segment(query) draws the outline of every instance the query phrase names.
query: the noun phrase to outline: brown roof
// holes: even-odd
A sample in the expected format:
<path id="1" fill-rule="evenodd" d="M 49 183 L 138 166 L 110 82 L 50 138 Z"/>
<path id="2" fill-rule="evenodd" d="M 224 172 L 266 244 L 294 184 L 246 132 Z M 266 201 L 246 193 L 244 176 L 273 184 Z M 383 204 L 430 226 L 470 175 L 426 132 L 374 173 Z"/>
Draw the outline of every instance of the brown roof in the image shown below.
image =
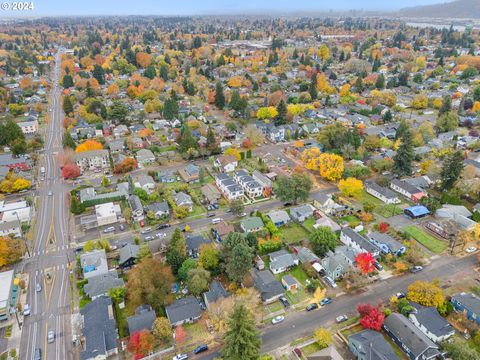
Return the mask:
<path id="1" fill-rule="evenodd" d="M 230 224 L 229 225 L 226 221 L 222 221 L 215 226 L 215 227 L 220 236 L 223 236 L 228 234 L 229 233 L 234 231 L 234 226 Z"/>
<path id="2" fill-rule="evenodd" d="M 237 162 L 238 161 L 236 157 L 232 155 L 226 155 L 222 156 L 219 156 L 217 159 L 217 161 L 222 165 L 220 166 L 225 166 L 231 163 Z"/>

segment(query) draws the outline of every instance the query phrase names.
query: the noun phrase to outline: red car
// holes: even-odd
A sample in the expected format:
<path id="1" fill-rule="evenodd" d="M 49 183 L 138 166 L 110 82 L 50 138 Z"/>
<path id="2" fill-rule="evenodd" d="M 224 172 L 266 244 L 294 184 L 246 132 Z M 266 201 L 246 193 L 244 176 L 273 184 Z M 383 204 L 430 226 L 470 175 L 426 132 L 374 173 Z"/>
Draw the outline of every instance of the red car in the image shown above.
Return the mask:
<path id="1" fill-rule="evenodd" d="M 302 353 L 300 349 L 298 348 L 294 348 L 293 352 L 300 358 L 302 358 Z"/>
<path id="2" fill-rule="evenodd" d="M 140 220 L 139 223 L 142 228 L 143 226 L 144 228 L 145 224 L 144 220 Z"/>

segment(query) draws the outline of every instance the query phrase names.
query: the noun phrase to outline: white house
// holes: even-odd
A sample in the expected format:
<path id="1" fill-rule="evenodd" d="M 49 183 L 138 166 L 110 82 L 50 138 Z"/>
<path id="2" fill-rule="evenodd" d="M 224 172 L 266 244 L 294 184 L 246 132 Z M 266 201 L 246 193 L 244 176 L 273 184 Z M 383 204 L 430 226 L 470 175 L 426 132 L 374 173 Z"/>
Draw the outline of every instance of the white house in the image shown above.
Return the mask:
<path id="1" fill-rule="evenodd" d="M 435 307 L 425 307 L 415 303 L 411 303 L 415 310 L 410 313 L 408 317 L 413 324 L 431 340 L 437 343 L 443 342 L 451 337 L 456 333 L 453 327 L 445 318 L 440 315 Z"/>
<path id="2" fill-rule="evenodd" d="M 111 224 L 116 223 L 121 215 L 121 210 L 120 205 L 110 202 L 102 204 L 95 205 L 95 212 L 97 220 L 98 226 L 102 226 Z"/>
<path id="3" fill-rule="evenodd" d="M 7 203 L 4 201 L 0 201 L 0 223 L 8 222 L 12 221 L 29 222 L 31 219 L 31 208 L 26 201 L 23 200 Z"/>
<path id="4" fill-rule="evenodd" d="M 365 182 L 365 191 L 375 197 L 387 204 L 397 204 L 401 202 L 393 191 L 385 187 L 383 187 L 374 182 Z"/>
<path id="5" fill-rule="evenodd" d="M 5 237 L 10 235 L 14 235 L 14 237 L 19 237 L 22 235 L 21 230 L 21 226 L 20 222 L 17 221 L 19 220 L 16 220 L 12 221 L 0 223 L 0 236 L 1 236 Z"/>
<path id="6" fill-rule="evenodd" d="M 340 239 L 345 245 L 350 246 L 362 252 L 367 252 L 372 254 L 372 256 L 376 257 L 380 255 L 380 249 L 372 243 L 359 234 L 349 227 L 342 228 L 340 235 Z"/>
<path id="7" fill-rule="evenodd" d="M 18 122 L 17 125 L 21 128 L 22 132 L 26 135 L 34 134 L 38 132 L 39 125 L 37 120 L 32 120 L 28 121 Z"/>
<path id="8" fill-rule="evenodd" d="M 236 168 L 238 165 L 238 161 L 236 157 L 231 155 L 227 155 L 225 156 L 220 156 L 215 160 L 214 165 L 216 167 L 222 172 L 225 173 L 233 172 Z"/>
<path id="9" fill-rule="evenodd" d="M 82 173 L 87 170 L 102 169 L 108 168 L 110 166 L 109 161 L 109 154 L 108 150 L 101 149 L 103 150 L 95 150 L 80 152 L 75 154 L 75 162 L 79 167 Z"/>

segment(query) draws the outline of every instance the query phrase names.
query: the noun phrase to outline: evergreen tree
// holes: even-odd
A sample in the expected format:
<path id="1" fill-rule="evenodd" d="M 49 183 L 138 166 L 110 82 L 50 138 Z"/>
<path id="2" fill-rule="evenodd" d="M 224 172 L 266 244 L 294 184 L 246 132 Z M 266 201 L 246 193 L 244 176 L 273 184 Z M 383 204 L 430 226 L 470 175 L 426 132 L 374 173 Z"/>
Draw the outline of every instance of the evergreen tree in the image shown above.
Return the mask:
<path id="1" fill-rule="evenodd" d="M 97 80 L 100 85 L 104 85 L 105 83 L 105 76 L 104 78 L 105 73 L 103 68 L 99 65 L 97 63 L 94 67 L 93 72 L 93 77 Z"/>
<path id="2" fill-rule="evenodd" d="M 261 343 L 258 332 L 256 328 L 254 318 L 250 310 L 248 310 L 244 304 L 236 304 L 234 307 L 232 312 L 229 317 L 227 330 L 224 337 L 224 348 L 222 352 L 224 359 L 229 360 L 256 360 L 259 358 L 259 354 Z"/>
<path id="3" fill-rule="evenodd" d="M 180 229 L 177 228 L 172 235 L 171 241 L 169 243 L 167 247 L 166 256 L 166 262 L 171 266 L 173 274 L 177 274 L 182 264 L 187 258 L 186 249 L 186 244 L 185 239 Z"/>
<path id="4" fill-rule="evenodd" d="M 287 123 L 287 107 L 284 100 L 282 98 L 276 107 L 278 114 L 275 119 L 275 125 L 283 125 Z"/>
<path id="5" fill-rule="evenodd" d="M 232 109 L 237 110 L 239 110 L 238 107 L 240 103 L 241 99 L 240 95 L 238 91 L 239 90 L 234 90 L 232 93 L 229 105 Z"/>
<path id="6" fill-rule="evenodd" d="M 125 123 L 126 118 L 128 111 L 127 106 L 126 108 L 125 104 L 121 101 L 116 100 L 109 109 L 108 112 L 108 117 L 113 120 L 117 121 L 121 123 Z"/>
<path id="7" fill-rule="evenodd" d="M 317 75 L 318 74 L 314 73 L 311 79 L 311 80 L 309 88 L 309 92 L 312 100 L 316 100 L 318 96 L 317 85 Z"/>
<path id="8" fill-rule="evenodd" d="M 71 97 L 67 95 L 68 96 L 64 96 L 63 101 L 62 107 L 65 114 L 67 115 L 73 113 L 73 106 L 72 102 Z"/>
<path id="9" fill-rule="evenodd" d="M 444 114 L 450 112 L 452 109 L 451 97 L 447 94 L 448 95 L 444 95 L 442 99 L 442 104 L 439 110 L 439 117 Z"/>
<path id="10" fill-rule="evenodd" d="M 402 119 L 396 131 L 395 138 L 395 140 L 397 140 L 403 137 L 404 133 L 408 130 L 409 130 L 409 126 L 406 121 L 405 119 Z"/>
<path id="11" fill-rule="evenodd" d="M 65 132 L 63 138 L 62 143 L 63 141 L 63 147 L 66 148 L 76 149 L 76 144 L 69 132 Z"/>
<path id="12" fill-rule="evenodd" d="M 188 126 L 184 126 L 184 127 L 179 139 L 179 151 L 180 153 L 184 153 L 188 151 L 190 149 L 196 149 L 198 146 L 197 140 L 194 138 Z"/>
<path id="13" fill-rule="evenodd" d="M 145 70 L 144 74 L 146 78 L 152 79 L 156 76 L 156 72 L 155 68 L 151 63 Z"/>
<path id="14" fill-rule="evenodd" d="M 401 140 L 401 144 L 396 154 L 393 159 L 394 161 L 393 169 L 392 170 L 395 175 L 400 176 L 411 175 L 412 171 L 412 164 L 415 155 L 414 150 L 412 138 L 412 133 L 408 127 L 403 134 Z"/>
<path id="15" fill-rule="evenodd" d="M 216 140 L 215 135 L 212 128 L 209 126 L 208 128 L 206 142 L 206 148 L 211 152 L 213 152 L 218 149 L 218 145 Z"/>
<path id="16" fill-rule="evenodd" d="M 170 120 L 174 119 L 179 116 L 178 115 L 179 107 L 177 101 L 171 98 L 165 101 L 163 111 L 163 115 L 165 119 Z"/>
<path id="17" fill-rule="evenodd" d="M 217 82 L 216 87 L 215 97 L 215 101 L 214 102 L 218 109 L 219 108 L 221 110 L 224 108 L 225 104 L 225 96 L 223 92 L 223 88 L 221 83 L 219 82 Z"/>
<path id="18" fill-rule="evenodd" d="M 64 88 L 69 88 L 74 86 L 73 80 L 70 74 L 65 74 L 63 78 L 63 79 L 62 83 Z"/>
<path id="19" fill-rule="evenodd" d="M 364 86 L 362 78 L 359 76 L 358 76 L 355 83 L 355 88 L 357 93 L 361 94 L 363 92 L 364 88 Z"/>
<path id="20" fill-rule="evenodd" d="M 456 151 L 445 158 L 442 165 L 441 174 L 440 172 L 441 177 L 442 187 L 445 190 L 451 190 L 461 175 L 464 167 L 463 162 L 463 155 L 460 151 Z"/>
<path id="21" fill-rule="evenodd" d="M 386 123 L 392 121 L 393 117 L 391 111 L 389 110 L 387 110 L 384 115 L 383 118 L 384 123 Z"/>
<path id="22" fill-rule="evenodd" d="M 161 67 L 160 65 L 160 72 L 159 70 L 160 76 L 164 81 L 168 81 L 168 67 L 166 65 L 162 65 Z"/>
<path id="23" fill-rule="evenodd" d="M 385 78 L 383 74 L 380 74 L 377 78 L 375 85 L 376 88 L 379 89 L 383 89 L 385 86 Z"/>

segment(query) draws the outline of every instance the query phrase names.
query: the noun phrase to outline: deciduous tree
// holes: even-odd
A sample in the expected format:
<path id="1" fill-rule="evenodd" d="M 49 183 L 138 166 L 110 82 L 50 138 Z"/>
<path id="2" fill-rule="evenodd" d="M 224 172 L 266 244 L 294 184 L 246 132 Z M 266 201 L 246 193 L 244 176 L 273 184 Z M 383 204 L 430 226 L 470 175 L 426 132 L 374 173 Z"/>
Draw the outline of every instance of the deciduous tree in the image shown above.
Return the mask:
<path id="1" fill-rule="evenodd" d="M 328 329 L 322 328 L 320 328 L 315 331 L 314 336 L 315 339 L 317 343 L 321 349 L 327 348 L 329 346 L 333 343 L 333 337 L 331 333 Z"/>
<path id="2" fill-rule="evenodd" d="M 364 329 L 369 329 L 377 331 L 380 331 L 382 326 L 384 322 L 385 317 L 383 313 L 379 308 L 374 306 L 370 304 L 357 304 L 357 310 L 360 316 L 360 323 Z"/>
<path id="3" fill-rule="evenodd" d="M 166 258 L 167 263 L 170 265 L 174 274 L 178 274 L 177 273 L 180 267 L 185 260 L 187 255 L 186 252 L 186 244 L 185 239 L 180 229 L 177 228 L 172 235 L 171 239 L 167 247 Z"/>
<path id="4" fill-rule="evenodd" d="M 362 181 L 352 177 L 350 177 L 346 179 L 341 179 L 339 182 L 338 187 L 342 194 L 349 197 L 356 197 L 360 195 L 364 187 L 363 188 L 363 183 Z"/>
<path id="5" fill-rule="evenodd" d="M 73 162 L 68 162 L 62 169 L 62 177 L 65 179 L 74 179 L 78 177 L 81 173 L 80 169 L 77 164 L 76 164 Z"/>
<path id="6" fill-rule="evenodd" d="M 299 201 L 305 201 L 308 197 L 310 191 L 312 187 L 312 181 L 308 175 L 298 173 L 294 173 L 291 177 L 279 177 L 274 185 L 275 189 L 275 193 L 278 198 L 283 201 L 296 203 Z"/>
<path id="7" fill-rule="evenodd" d="M 424 306 L 434 306 L 438 308 L 442 307 L 445 302 L 445 298 L 442 289 L 437 285 L 433 283 L 418 281 L 416 281 L 410 285 L 407 290 L 407 299 L 414 302 L 418 303 Z"/>
<path id="8" fill-rule="evenodd" d="M 333 232 L 329 227 L 325 226 L 320 226 L 312 232 L 309 238 L 310 240 L 310 245 L 314 253 L 319 256 L 323 257 L 329 250 L 334 250 L 337 244 L 337 238 Z"/>
<path id="9" fill-rule="evenodd" d="M 362 273 L 366 275 L 375 270 L 374 264 L 375 260 L 371 253 L 367 252 L 362 252 L 355 257 L 356 266 Z"/>

